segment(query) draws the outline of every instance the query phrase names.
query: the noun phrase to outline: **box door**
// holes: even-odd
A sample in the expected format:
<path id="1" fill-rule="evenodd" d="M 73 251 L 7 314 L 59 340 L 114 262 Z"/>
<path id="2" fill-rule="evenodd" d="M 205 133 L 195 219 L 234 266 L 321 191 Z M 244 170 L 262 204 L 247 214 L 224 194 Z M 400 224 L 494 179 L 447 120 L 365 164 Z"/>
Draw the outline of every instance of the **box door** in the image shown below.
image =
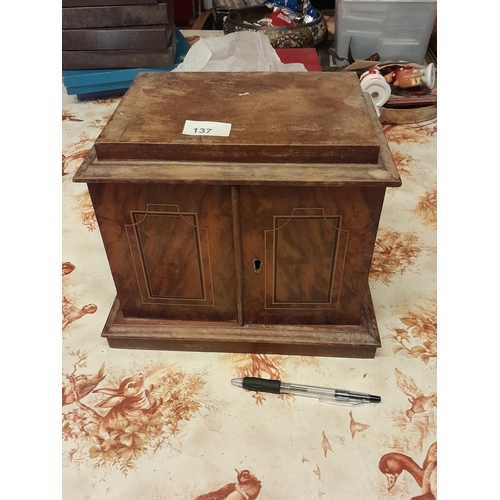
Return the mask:
<path id="1" fill-rule="evenodd" d="M 235 275 L 230 188 L 214 186 L 106 184 L 95 184 L 89 186 L 97 217 L 116 286 L 122 312 L 125 317 L 148 317 L 178 320 L 213 321 L 236 321 Z"/>
<path id="2" fill-rule="evenodd" d="M 368 285 L 368 275 L 383 197 L 384 189 L 305 187 L 284 187 L 274 188 L 241 186 L 240 204 L 242 243 L 243 292 L 245 308 L 245 323 L 301 324 L 359 324 L 365 292 Z"/>

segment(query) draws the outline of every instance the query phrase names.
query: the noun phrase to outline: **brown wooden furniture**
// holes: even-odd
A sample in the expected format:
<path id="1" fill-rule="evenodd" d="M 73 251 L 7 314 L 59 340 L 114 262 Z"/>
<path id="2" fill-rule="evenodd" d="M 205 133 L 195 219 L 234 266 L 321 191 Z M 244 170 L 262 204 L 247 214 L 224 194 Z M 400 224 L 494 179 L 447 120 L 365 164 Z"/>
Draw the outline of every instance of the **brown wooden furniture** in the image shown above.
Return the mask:
<path id="1" fill-rule="evenodd" d="M 354 73 L 139 73 L 73 180 L 87 182 L 118 294 L 103 332 L 111 347 L 126 347 L 364 357 L 373 357 L 380 341 L 368 285 L 368 275 L 386 187 L 402 184 L 369 97 L 363 94 Z M 182 135 L 185 120 L 224 122 L 232 124 L 229 137 Z"/>
<path id="2" fill-rule="evenodd" d="M 157 67 L 169 67 L 175 65 L 176 43 L 173 0 L 90 0 L 65 0 L 62 9 L 62 70 Z"/>
<path id="3" fill-rule="evenodd" d="M 212 10 L 208 10 L 201 13 L 200 14 L 193 24 L 191 28 L 193 30 L 210 30 L 214 29 L 214 21 L 213 14 Z"/>

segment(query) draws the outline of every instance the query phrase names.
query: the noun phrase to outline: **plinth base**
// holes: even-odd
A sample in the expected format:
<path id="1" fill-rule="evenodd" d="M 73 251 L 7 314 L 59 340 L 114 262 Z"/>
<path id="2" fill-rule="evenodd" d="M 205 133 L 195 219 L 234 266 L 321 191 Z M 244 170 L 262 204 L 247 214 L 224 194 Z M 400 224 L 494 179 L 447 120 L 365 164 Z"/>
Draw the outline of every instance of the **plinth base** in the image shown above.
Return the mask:
<path id="1" fill-rule="evenodd" d="M 174 321 L 160 319 L 126 318 L 122 314 L 118 298 L 114 302 L 102 333 L 112 348 L 169 350 L 178 351 L 253 353 L 361 358 L 373 358 L 377 348 L 381 346 L 371 295 L 368 289 L 365 299 L 360 325 L 246 325 L 242 327 L 234 323 L 223 322 L 219 323 L 212 322 Z"/>

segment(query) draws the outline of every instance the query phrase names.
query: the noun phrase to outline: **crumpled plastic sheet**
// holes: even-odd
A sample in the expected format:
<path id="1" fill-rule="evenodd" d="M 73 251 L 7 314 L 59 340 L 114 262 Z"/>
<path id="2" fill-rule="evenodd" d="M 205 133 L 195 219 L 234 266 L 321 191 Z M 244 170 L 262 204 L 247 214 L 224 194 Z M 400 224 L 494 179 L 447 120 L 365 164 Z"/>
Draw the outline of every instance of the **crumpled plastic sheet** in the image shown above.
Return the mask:
<path id="1" fill-rule="evenodd" d="M 262 33 L 249 31 L 240 31 L 221 36 L 202 38 L 193 45 L 187 53 L 183 62 L 173 71 L 182 72 L 195 72 L 199 71 L 214 72 L 300 72 L 307 71 L 303 63 L 292 63 L 286 64 L 282 63 L 275 50 L 270 43 L 268 37 Z"/>

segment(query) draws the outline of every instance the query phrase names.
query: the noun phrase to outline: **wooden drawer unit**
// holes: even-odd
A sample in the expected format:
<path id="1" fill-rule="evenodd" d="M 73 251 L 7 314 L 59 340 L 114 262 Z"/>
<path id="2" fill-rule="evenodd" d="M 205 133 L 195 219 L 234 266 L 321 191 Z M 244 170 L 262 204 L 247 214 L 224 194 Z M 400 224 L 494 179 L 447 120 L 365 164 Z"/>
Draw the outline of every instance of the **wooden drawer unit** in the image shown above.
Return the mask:
<path id="1" fill-rule="evenodd" d="M 402 184 L 369 97 L 362 93 L 355 73 L 141 73 L 137 77 L 73 179 L 88 185 L 118 295 L 102 333 L 112 347 L 122 347 L 274 353 L 334 356 L 373 357 L 380 342 L 368 284 L 368 275 L 386 187 Z M 183 135 L 186 120 L 231 124 L 229 136 Z"/>

